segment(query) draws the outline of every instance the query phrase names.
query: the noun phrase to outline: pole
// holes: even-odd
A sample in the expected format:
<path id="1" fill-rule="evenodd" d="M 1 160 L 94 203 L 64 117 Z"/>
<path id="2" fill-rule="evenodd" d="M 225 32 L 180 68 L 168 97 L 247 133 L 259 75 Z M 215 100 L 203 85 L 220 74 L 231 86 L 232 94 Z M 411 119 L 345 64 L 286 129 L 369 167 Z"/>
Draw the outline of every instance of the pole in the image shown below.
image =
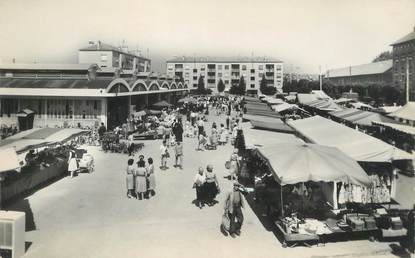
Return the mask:
<path id="1" fill-rule="evenodd" d="M 320 91 L 322 91 L 322 79 L 321 68 L 321 64 L 319 67 L 319 79 Z"/>
<path id="2" fill-rule="evenodd" d="M 283 195 L 282 186 L 283 188 L 282 182 L 282 178 L 280 178 L 280 191 L 281 207 L 281 216 L 282 214 L 281 218 L 284 218 L 284 214 L 283 199 Z"/>
<path id="3" fill-rule="evenodd" d="M 409 58 L 406 58 L 406 103 L 408 103 L 410 98 L 409 97 L 410 92 L 409 89 Z"/>

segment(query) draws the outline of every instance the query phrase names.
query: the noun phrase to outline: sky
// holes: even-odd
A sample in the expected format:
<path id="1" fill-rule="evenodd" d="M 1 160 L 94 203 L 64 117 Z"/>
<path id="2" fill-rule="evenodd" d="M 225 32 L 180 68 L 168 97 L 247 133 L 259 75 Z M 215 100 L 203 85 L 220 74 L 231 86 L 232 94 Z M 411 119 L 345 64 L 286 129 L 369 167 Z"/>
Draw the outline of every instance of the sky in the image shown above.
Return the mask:
<path id="1" fill-rule="evenodd" d="M 0 0 L 0 62 L 9 63 L 14 59 L 19 63 L 77 63 L 77 49 L 87 46 L 89 40 L 97 40 L 119 46 L 124 40 L 130 49 L 140 49 L 145 57 L 148 52 L 152 62 L 152 69 L 158 72 L 165 72 L 165 61 L 176 56 L 271 56 L 284 62 L 286 71 L 292 70 L 302 73 L 319 73 L 319 66 L 323 70 L 367 63 L 383 51 L 391 50 L 390 44 L 412 31 L 415 25 L 415 0 L 232 0 L 66 0 Z"/>

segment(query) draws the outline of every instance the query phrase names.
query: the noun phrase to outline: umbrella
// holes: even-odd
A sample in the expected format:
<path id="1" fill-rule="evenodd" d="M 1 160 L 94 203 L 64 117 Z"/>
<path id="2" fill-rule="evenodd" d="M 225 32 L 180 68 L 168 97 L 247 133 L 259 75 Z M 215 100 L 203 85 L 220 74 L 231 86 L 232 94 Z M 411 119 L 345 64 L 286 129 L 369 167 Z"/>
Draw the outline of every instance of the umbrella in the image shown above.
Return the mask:
<path id="1" fill-rule="evenodd" d="M 368 186 L 372 183 L 365 172 L 356 161 L 345 154 L 335 147 L 331 147 L 314 144 L 295 144 L 289 143 L 281 144 L 277 147 L 270 147 L 260 148 L 257 150 L 262 157 L 266 159 L 271 168 L 281 185 L 293 184 L 311 181 L 317 182 L 321 181 L 328 182 L 333 182 L 338 181 Z"/>
<path id="2" fill-rule="evenodd" d="M 165 108 L 172 107 L 173 105 L 163 100 L 163 101 L 158 102 L 152 105 L 155 107 L 160 108 Z"/>

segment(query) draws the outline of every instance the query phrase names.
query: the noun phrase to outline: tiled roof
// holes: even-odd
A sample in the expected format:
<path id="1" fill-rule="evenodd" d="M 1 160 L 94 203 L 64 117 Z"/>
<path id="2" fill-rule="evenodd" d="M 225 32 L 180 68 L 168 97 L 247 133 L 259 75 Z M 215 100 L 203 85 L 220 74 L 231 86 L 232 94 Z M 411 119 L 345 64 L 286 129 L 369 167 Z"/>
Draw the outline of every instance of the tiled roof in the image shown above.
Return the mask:
<path id="1" fill-rule="evenodd" d="M 362 75 L 377 74 L 381 74 L 386 72 L 391 69 L 392 69 L 393 61 L 391 60 L 384 60 L 386 61 L 382 61 L 373 63 L 359 65 L 335 69 L 328 70 L 327 73 L 327 77 L 331 78 L 336 77 L 342 77 L 353 76 Z"/>
<path id="2" fill-rule="evenodd" d="M 180 57 L 176 57 L 167 61 L 169 63 L 193 63 L 197 62 L 204 63 L 282 63 L 282 61 L 271 57 L 216 57 L 199 57 L 184 56 Z"/>
<path id="3" fill-rule="evenodd" d="M 392 46 L 395 45 L 410 41 L 415 40 L 415 30 L 411 32 L 405 36 L 401 38 L 395 42 L 391 44 Z"/>
<path id="4" fill-rule="evenodd" d="M 4 64 L 0 64 L 0 70 L 83 70 L 87 71 L 91 66 L 98 66 L 95 64 L 62 64 L 42 63 L 8 63 Z"/>

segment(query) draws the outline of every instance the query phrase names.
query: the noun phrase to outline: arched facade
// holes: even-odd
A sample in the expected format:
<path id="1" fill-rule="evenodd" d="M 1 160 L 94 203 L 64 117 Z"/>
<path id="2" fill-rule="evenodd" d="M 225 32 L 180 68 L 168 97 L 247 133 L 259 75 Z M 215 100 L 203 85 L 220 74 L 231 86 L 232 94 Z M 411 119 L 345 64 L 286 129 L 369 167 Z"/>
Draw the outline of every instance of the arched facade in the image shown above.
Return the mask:
<path id="1" fill-rule="evenodd" d="M 148 90 L 144 80 L 137 80 L 133 85 L 131 88 L 132 88 L 132 91 L 146 91 Z"/>
<path id="2" fill-rule="evenodd" d="M 118 78 L 114 80 L 107 86 L 106 91 L 106 92 L 111 93 L 115 93 L 130 92 L 130 88 L 128 83 L 124 79 Z"/>
<path id="3" fill-rule="evenodd" d="M 170 89 L 168 82 L 164 81 L 161 85 L 162 88 Z"/>
<path id="4" fill-rule="evenodd" d="M 177 89 L 177 87 L 176 82 L 175 84 L 174 82 L 170 84 L 170 89 Z"/>
<path id="5" fill-rule="evenodd" d="M 149 91 L 156 91 L 160 90 L 160 87 L 158 83 L 157 82 L 153 82 L 150 84 Z"/>

